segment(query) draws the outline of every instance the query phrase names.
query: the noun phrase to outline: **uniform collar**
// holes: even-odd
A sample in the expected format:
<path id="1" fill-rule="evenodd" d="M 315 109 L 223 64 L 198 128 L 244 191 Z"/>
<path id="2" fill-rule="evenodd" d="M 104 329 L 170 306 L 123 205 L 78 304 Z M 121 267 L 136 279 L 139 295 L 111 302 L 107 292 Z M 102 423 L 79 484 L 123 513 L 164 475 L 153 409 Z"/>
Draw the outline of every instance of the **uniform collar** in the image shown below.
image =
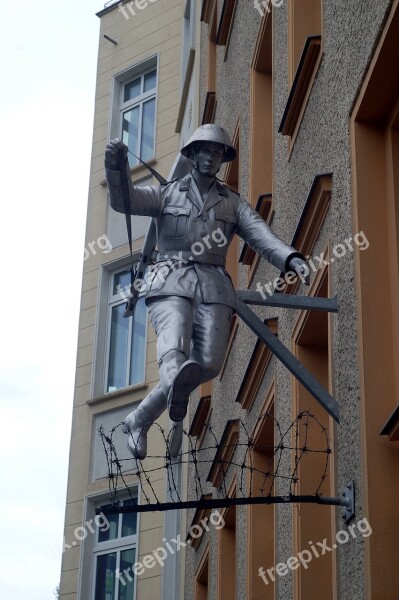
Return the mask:
<path id="1" fill-rule="evenodd" d="M 210 209 L 212 207 L 221 201 L 221 197 L 228 197 L 228 189 L 217 180 L 211 185 L 206 202 L 203 204 L 197 187 L 191 174 L 180 181 L 179 187 L 179 191 L 186 191 L 186 195 L 191 202 L 196 206 L 200 213 Z"/>

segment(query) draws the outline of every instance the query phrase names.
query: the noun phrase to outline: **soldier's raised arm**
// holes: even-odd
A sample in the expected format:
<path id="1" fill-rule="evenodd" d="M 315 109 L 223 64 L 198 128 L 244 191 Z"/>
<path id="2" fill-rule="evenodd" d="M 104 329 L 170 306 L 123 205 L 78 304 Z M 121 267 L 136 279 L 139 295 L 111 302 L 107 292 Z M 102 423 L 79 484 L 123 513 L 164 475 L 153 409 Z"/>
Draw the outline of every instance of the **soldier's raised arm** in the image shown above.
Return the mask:
<path id="1" fill-rule="evenodd" d="M 120 139 L 114 139 L 107 144 L 105 152 L 105 174 L 108 186 L 108 193 L 111 206 L 117 212 L 125 213 L 124 196 L 120 167 L 120 158 L 122 154 L 124 167 L 127 177 L 129 190 L 130 210 L 130 214 L 155 217 L 158 217 L 161 206 L 161 194 L 160 185 L 139 187 L 133 185 L 131 178 L 129 165 L 127 156 L 128 148 Z"/>

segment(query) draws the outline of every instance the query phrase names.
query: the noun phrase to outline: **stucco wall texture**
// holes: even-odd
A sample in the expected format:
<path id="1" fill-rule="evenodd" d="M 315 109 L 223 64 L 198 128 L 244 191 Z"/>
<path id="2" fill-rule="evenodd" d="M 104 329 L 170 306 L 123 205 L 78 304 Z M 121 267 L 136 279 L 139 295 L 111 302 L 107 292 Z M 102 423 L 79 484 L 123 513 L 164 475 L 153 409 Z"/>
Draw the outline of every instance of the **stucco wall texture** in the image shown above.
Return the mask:
<path id="1" fill-rule="evenodd" d="M 315 256 L 356 233 L 352 228 L 351 153 L 349 117 L 391 4 L 390 0 L 355 0 L 325 0 L 322 4 L 322 36 L 323 54 L 298 134 L 290 155 L 288 139 L 277 132 L 289 93 L 288 66 L 288 0 L 273 11 L 274 125 L 274 187 L 273 192 L 275 212 L 272 229 L 290 244 L 315 175 L 332 172 L 332 193 L 330 207 L 314 250 Z M 331 296 L 339 295 L 339 314 L 332 317 L 332 373 L 333 395 L 339 403 L 341 412 L 340 423 L 335 430 L 336 496 L 354 478 L 357 492 L 356 520 L 362 518 L 362 463 L 360 434 L 359 383 L 354 257 L 353 252 L 348 251 L 330 267 Z M 217 47 L 216 122 L 232 135 L 239 119 L 240 133 L 240 193 L 248 198 L 249 188 L 250 125 L 250 69 L 261 19 L 251 0 L 238 0 L 226 60 L 224 47 Z M 283 425 L 291 421 L 292 379 L 287 370 L 273 357 L 250 414 L 243 410 L 235 400 L 256 340 L 255 336 L 241 321 L 222 379 L 215 382 L 212 397 L 212 425 L 218 438 L 222 433 L 227 419 L 242 418 L 251 432 L 274 375 L 276 379 L 276 417 Z M 336 550 L 337 568 L 337 597 L 341 600 L 363 600 L 366 596 L 364 539 L 360 537 L 340 546 Z M 236 552 L 237 568 L 236 599 L 247 599 L 246 565 L 247 556 L 246 508 L 240 506 L 237 510 Z M 275 564 L 294 555 L 291 506 L 279 505 L 277 509 Z M 279 339 L 290 348 L 292 331 L 298 315 L 297 311 L 252 307 L 261 318 L 278 317 Z M 194 598 L 193 574 L 208 538 L 206 533 L 198 550 L 187 552 L 186 600 Z M 211 530 L 209 570 L 209 600 L 217 600 L 216 566 L 216 532 Z M 207 25 L 202 23 L 200 115 L 202 110 L 206 91 L 206 67 Z M 251 288 L 255 290 L 256 282 L 269 283 L 279 274 L 262 258 L 252 280 Z M 293 573 L 276 580 L 276 599 L 287 600 L 293 599 Z M 241 267 L 240 288 L 247 288 L 247 270 Z M 336 508 L 336 531 L 345 528 Z M 194 479 L 190 477 L 189 496 L 194 494 Z M 191 403 L 191 419 L 197 406 L 198 398 Z M 189 525 L 194 514 L 189 512 L 187 521 Z M 301 287 L 297 293 L 306 294 L 306 288 Z"/>

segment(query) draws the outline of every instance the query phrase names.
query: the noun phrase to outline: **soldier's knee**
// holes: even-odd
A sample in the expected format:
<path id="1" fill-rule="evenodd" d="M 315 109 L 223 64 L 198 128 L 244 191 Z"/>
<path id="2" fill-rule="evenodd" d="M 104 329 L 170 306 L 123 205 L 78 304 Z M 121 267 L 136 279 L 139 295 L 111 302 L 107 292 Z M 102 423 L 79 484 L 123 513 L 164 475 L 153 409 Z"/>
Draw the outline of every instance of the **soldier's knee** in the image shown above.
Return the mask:
<path id="1" fill-rule="evenodd" d="M 170 362 L 180 362 L 181 360 L 185 361 L 186 360 L 186 356 L 184 352 L 180 350 L 176 349 L 172 349 L 167 351 L 162 355 L 160 356 L 159 361 L 158 360 L 160 366 L 163 364 Z"/>

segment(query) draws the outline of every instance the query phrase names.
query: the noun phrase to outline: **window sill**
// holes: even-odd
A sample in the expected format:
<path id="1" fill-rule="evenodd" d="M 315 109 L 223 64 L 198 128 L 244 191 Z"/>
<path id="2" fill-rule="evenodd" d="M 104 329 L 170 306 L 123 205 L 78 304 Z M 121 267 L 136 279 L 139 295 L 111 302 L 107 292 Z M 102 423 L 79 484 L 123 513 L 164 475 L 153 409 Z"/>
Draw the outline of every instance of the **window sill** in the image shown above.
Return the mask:
<path id="1" fill-rule="evenodd" d="M 295 249 L 306 257 L 312 258 L 312 253 L 330 206 L 332 189 L 332 173 L 316 174 L 312 185 L 294 235 L 291 244 Z M 296 294 L 300 281 L 298 278 L 295 282 L 291 283 L 286 282 L 284 289 L 278 291 L 285 294 Z M 280 273 L 280 278 L 284 280 L 284 273 Z"/>
<path id="2" fill-rule="evenodd" d="M 203 114 L 202 121 L 202 125 L 215 122 L 214 121 L 216 106 L 216 93 L 208 90 L 206 97 Z"/>
<path id="3" fill-rule="evenodd" d="M 212 410 L 211 400 L 211 396 L 204 396 L 206 397 L 201 397 L 196 411 L 192 420 L 192 423 L 189 432 L 189 436 L 197 437 L 196 447 L 198 450 L 201 446 L 206 432 L 207 426 L 209 423 Z"/>
<path id="4" fill-rule="evenodd" d="M 284 135 L 293 137 L 297 130 L 301 121 L 315 76 L 319 62 L 319 58 L 321 55 L 321 35 L 316 36 L 309 36 L 305 43 L 291 89 L 278 132 Z"/>
<path id="5" fill-rule="evenodd" d="M 148 383 L 140 383 L 138 384 L 132 385 L 115 391 L 104 394 L 88 400 L 85 402 L 89 405 L 94 405 L 127 395 L 137 391 L 143 390 L 148 388 Z"/>
<path id="6" fill-rule="evenodd" d="M 380 434 L 381 435 L 388 435 L 389 442 L 395 441 L 399 441 L 399 404 L 385 425 Z"/>
<path id="7" fill-rule="evenodd" d="M 241 404 L 242 409 L 250 411 L 253 405 L 269 364 L 272 357 L 272 352 L 264 343 L 259 340 L 256 343 L 250 359 L 237 396 L 236 401 Z M 264 321 L 274 335 L 278 336 L 278 322 L 276 318 L 272 318 Z"/>
<path id="8" fill-rule="evenodd" d="M 239 262 L 249 267 L 248 276 L 248 286 L 250 285 L 261 256 L 253 250 L 246 242 L 243 247 L 239 258 Z M 255 209 L 262 218 L 270 226 L 274 215 L 274 210 L 272 210 L 272 194 L 264 194 L 259 196 Z"/>
<path id="9" fill-rule="evenodd" d="M 216 37 L 216 44 L 220 46 L 225 46 L 224 60 L 226 60 L 233 25 L 236 9 L 237 4 L 237 0 L 225 0 L 222 7 L 221 14 Z"/>
<path id="10" fill-rule="evenodd" d="M 190 48 L 188 61 L 187 64 L 182 91 L 180 101 L 177 120 L 175 129 L 175 133 L 181 133 L 182 124 L 185 112 L 190 84 L 194 65 L 195 53 L 195 48 Z"/>
<path id="11" fill-rule="evenodd" d="M 226 348 L 225 356 L 222 368 L 219 374 L 220 381 L 223 377 L 225 369 L 232 346 L 238 329 L 239 324 L 239 320 L 235 312 L 232 317 L 229 337 Z"/>
<path id="12" fill-rule="evenodd" d="M 211 483 L 214 488 L 219 488 L 226 474 L 226 472 L 230 464 L 239 440 L 239 421 L 235 419 L 227 421 L 226 425 L 219 444 L 206 481 Z"/>

